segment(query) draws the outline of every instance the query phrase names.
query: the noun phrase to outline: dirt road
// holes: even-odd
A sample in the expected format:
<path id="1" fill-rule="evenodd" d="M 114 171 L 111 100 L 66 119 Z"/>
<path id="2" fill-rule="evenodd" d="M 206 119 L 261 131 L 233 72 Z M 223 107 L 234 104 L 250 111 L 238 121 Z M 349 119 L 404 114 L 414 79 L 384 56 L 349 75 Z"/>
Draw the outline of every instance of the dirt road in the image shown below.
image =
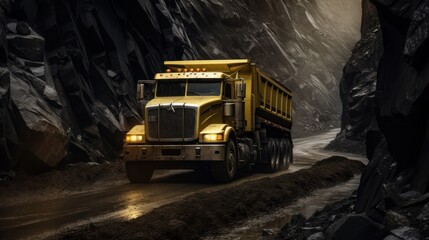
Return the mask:
<path id="1" fill-rule="evenodd" d="M 289 170 L 270 175 L 258 173 L 242 177 L 232 183 L 224 185 L 218 185 L 202 180 L 195 172 L 183 171 L 158 172 L 150 184 L 129 184 L 126 179 L 118 180 L 114 183 L 107 183 L 95 189 L 56 198 L 31 200 L 21 204 L 6 206 L 0 206 L 0 236 L 5 239 L 34 239 L 47 237 L 61 232 L 66 229 L 109 220 L 119 219 L 128 220 L 136 218 L 162 205 L 180 200 L 189 195 L 198 192 L 209 192 L 232 186 L 244 184 L 249 181 L 272 176 L 276 176 L 293 172 L 309 167 L 316 161 L 332 155 L 339 155 L 364 161 L 360 156 L 324 151 L 323 147 L 333 139 L 339 129 L 335 129 L 325 133 L 305 138 L 295 139 L 295 145 L 294 152 L 295 164 L 291 166 Z"/>

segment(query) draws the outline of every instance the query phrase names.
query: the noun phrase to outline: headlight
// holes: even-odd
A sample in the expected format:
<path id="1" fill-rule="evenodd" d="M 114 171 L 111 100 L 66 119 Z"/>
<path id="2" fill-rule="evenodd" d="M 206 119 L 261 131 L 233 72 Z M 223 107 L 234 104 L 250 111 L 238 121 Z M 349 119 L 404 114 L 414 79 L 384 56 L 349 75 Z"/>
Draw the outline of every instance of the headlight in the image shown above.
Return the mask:
<path id="1" fill-rule="evenodd" d="M 204 134 L 203 137 L 204 142 L 211 142 L 222 141 L 223 139 L 223 134 Z"/>
<path id="2" fill-rule="evenodd" d="M 126 143 L 139 143 L 143 142 L 143 135 L 126 135 Z"/>

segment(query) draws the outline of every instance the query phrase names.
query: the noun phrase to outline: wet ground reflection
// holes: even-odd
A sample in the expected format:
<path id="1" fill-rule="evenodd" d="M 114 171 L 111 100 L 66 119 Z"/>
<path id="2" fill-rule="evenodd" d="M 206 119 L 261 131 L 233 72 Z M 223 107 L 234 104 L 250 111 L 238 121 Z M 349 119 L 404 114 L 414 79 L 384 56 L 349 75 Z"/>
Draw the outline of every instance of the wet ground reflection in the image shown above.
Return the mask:
<path id="1" fill-rule="evenodd" d="M 297 202 L 293 204 L 268 215 L 243 222 L 233 229 L 224 229 L 219 232 L 221 233 L 204 238 L 204 240 L 214 240 L 223 239 L 228 240 L 251 239 L 263 239 L 262 234 L 263 231 L 268 231 L 275 234 L 280 231 L 283 226 L 287 225 L 290 221 L 292 216 L 299 213 L 308 218 L 312 216 L 317 211 L 322 209 L 327 205 L 341 200 L 348 197 L 358 188 L 360 176 L 356 176 L 349 181 L 330 188 L 315 190 L 311 196 L 297 200 Z"/>

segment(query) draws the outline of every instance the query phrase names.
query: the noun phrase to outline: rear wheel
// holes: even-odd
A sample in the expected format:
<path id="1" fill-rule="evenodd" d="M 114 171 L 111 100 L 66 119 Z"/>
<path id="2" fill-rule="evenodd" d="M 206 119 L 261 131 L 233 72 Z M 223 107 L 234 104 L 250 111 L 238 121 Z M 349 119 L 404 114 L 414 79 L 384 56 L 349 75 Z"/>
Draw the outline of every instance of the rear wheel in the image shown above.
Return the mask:
<path id="1" fill-rule="evenodd" d="M 237 169 L 237 154 L 236 147 L 233 141 L 231 140 L 230 139 L 226 145 L 225 152 L 225 161 L 219 162 L 214 162 L 211 167 L 212 174 L 215 181 L 224 183 L 229 182 L 235 177 Z"/>
<path id="2" fill-rule="evenodd" d="M 285 139 L 280 139 L 280 155 L 279 170 L 282 170 L 286 168 L 287 162 L 287 147 Z"/>
<path id="3" fill-rule="evenodd" d="M 128 178 L 131 183 L 146 183 L 150 181 L 153 175 L 154 171 L 154 169 L 146 166 L 143 162 L 135 161 L 131 162 L 125 162 L 125 166 L 126 174 Z"/>
<path id="4" fill-rule="evenodd" d="M 292 162 L 293 164 L 293 145 L 290 139 L 288 139 L 286 140 L 287 150 L 287 161 L 286 168 L 287 170 Z"/>
<path id="5" fill-rule="evenodd" d="M 292 152 L 292 145 L 291 145 L 289 140 L 285 139 L 281 139 L 280 142 L 281 147 L 280 162 L 280 169 L 288 169 L 290 165 L 292 158 L 291 160 Z"/>
<path id="6" fill-rule="evenodd" d="M 269 138 L 271 139 L 268 139 L 268 147 L 267 145 L 268 151 L 268 157 L 269 161 L 268 164 L 268 171 L 270 172 L 274 172 L 278 171 L 279 167 L 280 157 L 280 149 L 279 145 L 280 145 L 278 140 L 273 138 Z"/>

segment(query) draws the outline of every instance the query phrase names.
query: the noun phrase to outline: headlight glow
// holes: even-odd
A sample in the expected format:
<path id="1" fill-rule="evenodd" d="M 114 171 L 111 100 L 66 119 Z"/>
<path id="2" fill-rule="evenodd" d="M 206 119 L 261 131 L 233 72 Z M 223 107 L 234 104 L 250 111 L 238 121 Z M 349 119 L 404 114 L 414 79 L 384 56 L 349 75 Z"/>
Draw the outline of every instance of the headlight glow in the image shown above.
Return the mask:
<path id="1" fill-rule="evenodd" d="M 126 143 L 136 143 L 143 142 L 143 135 L 127 135 L 126 138 Z"/>
<path id="2" fill-rule="evenodd" d="M 204 134 L 203 136 L 203 140 L 206 142 L 211 142 L 222 141 L 223 139 L 223 134 Z"/>

